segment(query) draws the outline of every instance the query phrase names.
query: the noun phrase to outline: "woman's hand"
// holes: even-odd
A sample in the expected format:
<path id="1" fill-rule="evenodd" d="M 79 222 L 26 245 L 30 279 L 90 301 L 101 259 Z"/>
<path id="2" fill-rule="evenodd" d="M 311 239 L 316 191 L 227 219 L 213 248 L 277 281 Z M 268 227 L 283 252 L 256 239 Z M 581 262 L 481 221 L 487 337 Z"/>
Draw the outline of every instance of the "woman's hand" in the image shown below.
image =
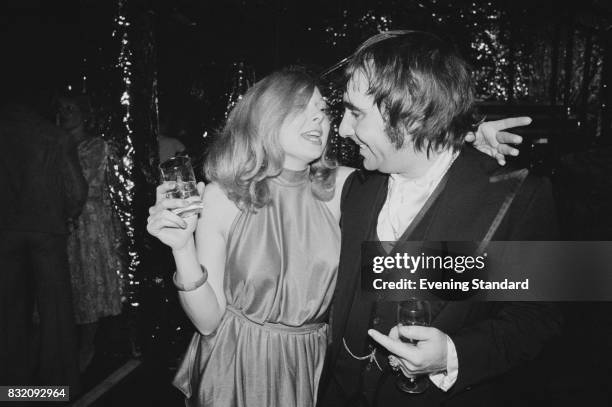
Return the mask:
<path id="1" fill-rule="evenodd" d="M 165 182 L 157 187 L 156 192 L 156 204 L 148 210 L 150 214 L 147 225 L 147 230 L 151 235 L 156 237 L 162 242 L 172 248 L 173 251 L 183 249 L 191 241 L 193 241 L 193 234 L 196 228 L 198 218 L 198 214 L 183 218 L 172 212 L 172 210 L 184 207 L 190 205 L 185 199 L 174 199 L 166 198 L 166 193 L 172 190 L 176 186 L 171 182 Z M 204 183 L 198 183 L 198 191 L 201 197 L 205 188 Z"/>
<path id="2" fill-rule="evenodd" d="M 484 122 L 480 125 L 475 133 L 468 133 L 465 139 L 468 142 L 472 142 L 475 148 L 488 155 L 496 159 L 500 165 L 505 165 L 505 155 L 518 156 L 520 151 L 509 144 L 520 144 L 523 138 L 513 133 L 505 132 L 504 130 L 511 128 L 529 125 L 532 120 L 528 117 L 516 117 L 496 121 Z"/>

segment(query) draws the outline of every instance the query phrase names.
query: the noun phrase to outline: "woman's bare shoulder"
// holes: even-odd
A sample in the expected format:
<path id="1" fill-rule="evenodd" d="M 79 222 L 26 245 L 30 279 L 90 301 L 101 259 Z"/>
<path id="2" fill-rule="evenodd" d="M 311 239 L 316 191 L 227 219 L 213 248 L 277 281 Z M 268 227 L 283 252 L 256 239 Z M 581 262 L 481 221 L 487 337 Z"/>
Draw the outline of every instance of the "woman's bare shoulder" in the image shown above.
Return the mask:
<path id="1" fill-rule="evenodd" d="M 203 196 L 203 203 L 204 207 L 200 221 L 204 221 L 210 225 L 214 225 L 216 229 L 224 235 L 226 235 L 233 221 L 240 210 L 232 200 L 228 197 L 226 192 L 222 186 L 216 182 L 212 182 L 206 185 Z"/>
<path id="2" fill-rule="evenodd" d="M 339 221 L 340 218 L 340 204 L 342 191 L 345 183 L 350 174 L 354 172 L 356 168 L 347 167 L 343 166 L 339 166 L 336 170 L 336 180 L 335 185 L 334 194 L 333 198 L 329 201 L 327 203 L 330 210 Z"/>

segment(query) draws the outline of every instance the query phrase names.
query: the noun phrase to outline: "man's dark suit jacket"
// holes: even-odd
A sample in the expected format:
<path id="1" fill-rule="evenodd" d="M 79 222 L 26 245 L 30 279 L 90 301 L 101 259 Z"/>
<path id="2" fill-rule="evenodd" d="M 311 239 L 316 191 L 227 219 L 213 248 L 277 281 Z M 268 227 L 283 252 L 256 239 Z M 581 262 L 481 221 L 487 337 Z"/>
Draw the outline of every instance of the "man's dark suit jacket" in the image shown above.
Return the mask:
<path id="1" fill-rule="evenodd" d="M 78 215 L 87 197 L 87 185 L 79 164 L 76 146 L 70 145 L 68 135 L 36 113 L 25 107 L 17 106 L 5 106 L 0 111 L 0 189 L 3 194 L 0 206 L 0 385 L 28 385 L 32 384 L 69 385 L 71 394 L 76 395 L 79 390 L 78 347 L 72 300 L 69 267 L 66 249 L 67 220 Z M 33 337 L 32 314 L 35 303 L 40 316 L 40 342 L 37 349 L 29 348 Z"/>
<path id="2" fill-rule="evenodd" d="M 62 234 L 67 234 L 66 223 L 67 219 L 77 217 L 87 197 L 87 185 L 81 171 L 75 146 L 70 147 L 68 134 L 25 106 L 15 105 L 8 105 L 0 108 L 0 188 L 5 196 L 0 202 L 0 230 Z"/>
<path id="3" fill-rule="evenodd" d="M 336 289 L 331 314 L 332 342 L 328 355 L 327 366 L 320 388 L 319 406 L 346 405 L 360 405 L 457 406 L 503 405 L 512 393 L 520 394 L 523 383 L 514 388 L 503 387 L 501 382 L 509 377 L 504 373 L 537 355 L 545 342 L 560 329 L 560 318 L 551 305 L 532 303 L 503 303 L 451 302 L 439 304 L 432 325 L 450 336 L 456 347 L 459 365 L 458 379 L 446 394 L 433 385 L 422 395 L 403 394 L 396 389 L 394 376 L 388 369 L 387 357 L 380 351 L 377 360 L 386 367 L 383 375 L 375 367 L 364 369 L 368 362 L 358 362 L 348 356 L 343 344 L 343 337 L 355 354 L 367 354 L 374 343 L 367 335 L 367 329 L 373 327 L 386 334 L 396 321 L 387 302 L 386 315 L 373 312 L 373 303 L 360 296 L 360 253 L 362 241 L 370 239 L 376 227 L 378 216 L 386 198 L 388 175 L 356 171 L 345 183 L 342 205 L 342 248 Z M 417 241 L 481 241 L 511 188 L 506 182 L 490 182 L 490 177 L 501 170 L 494 160 L 470 147 L 464 147 L 450 169 L 445 187 L 407 240 Z M 526 179 L 492 240 L 554 240 L 556 236 L 556 219 L 550 186 L 547 180 L 529 175 Z M 366 398 L 359 396 L 360 392 L 366 393 Z"/>

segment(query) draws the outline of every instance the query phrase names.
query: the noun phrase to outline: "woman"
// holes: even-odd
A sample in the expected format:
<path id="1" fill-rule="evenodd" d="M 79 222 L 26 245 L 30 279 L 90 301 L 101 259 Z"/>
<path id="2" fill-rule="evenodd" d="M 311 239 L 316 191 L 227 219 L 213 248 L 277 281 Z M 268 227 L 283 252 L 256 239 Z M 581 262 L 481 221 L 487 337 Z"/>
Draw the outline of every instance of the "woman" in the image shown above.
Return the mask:
<path id="1" fill-rule="evenodd" d="M 174 279 L 182 305 L 199 332 L 195 334 L 173 383 L 186 395 L 188 406 L 314 406 L 327 343 L 327 326 L 324 322 L 334 289 L 340 244 L 339 222 L 342 185 L 352 169 L 341 167 L 333 169 L 323 159 L 329 128 L 325 102 L 311 77 L 301 71 L 286 70 L 272 74 L 253 86 L 231 112 L 227 124 L 212 148 L 206 164 L 206 174 L 212 182 L 203 193 L 204 209 L 199 217 L 180 218 L 170 211 L 183 205 L 182 201 L 163 198 L 173 185 L 161 185 L 157 191 L 157 204 L 150 211 L 148 231 L 172 248 L 177 267 Z"/>
<path id="2" fill-rule="evenodd" d="M 108 144 L 99 136 L 95 136 L 87 131 L 87 124 L 92 114 L 89 99 L 84 95 L 74 97 L 64 97 L 59 99 L 59 122 L 62 128 L 68 132 L 77 146 L 79 159 L 88 187 L 87 199 L 80 215 L 73 224 L 68 241 L 68 251 L 76 321 L 79 327 L 80 339 L 80 370 L 84 371 L 95 355 L 95 336 L 100 318 L 120 314 L 122 309 L 119 277 L 117 273 L 121 266 L 119 254 L 116 249 L 120 233 L 120 226 L 113 212 L 106 180 L 106 174 L 109 151 Z"/>

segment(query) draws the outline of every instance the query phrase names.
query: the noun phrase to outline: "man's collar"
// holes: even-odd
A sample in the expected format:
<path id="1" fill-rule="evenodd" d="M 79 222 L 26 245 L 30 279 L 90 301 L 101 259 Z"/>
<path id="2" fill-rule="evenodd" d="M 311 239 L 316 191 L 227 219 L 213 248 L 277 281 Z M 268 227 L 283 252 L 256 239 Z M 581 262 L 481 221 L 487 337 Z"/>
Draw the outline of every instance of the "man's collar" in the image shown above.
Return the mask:
<path id="1" fill-rule="evenodd" d="M 425 174 L 419 177 L 413 178 L 400 174 L 390 174 L 393 184 L 402 184 L 413 183 L 419 186 L 425 186 L 437 181 L 441 178 L 448 169 L 459 154 L 459 151 L 454 151 L 450 148 L 439 153 L 430 167 Z"/>

